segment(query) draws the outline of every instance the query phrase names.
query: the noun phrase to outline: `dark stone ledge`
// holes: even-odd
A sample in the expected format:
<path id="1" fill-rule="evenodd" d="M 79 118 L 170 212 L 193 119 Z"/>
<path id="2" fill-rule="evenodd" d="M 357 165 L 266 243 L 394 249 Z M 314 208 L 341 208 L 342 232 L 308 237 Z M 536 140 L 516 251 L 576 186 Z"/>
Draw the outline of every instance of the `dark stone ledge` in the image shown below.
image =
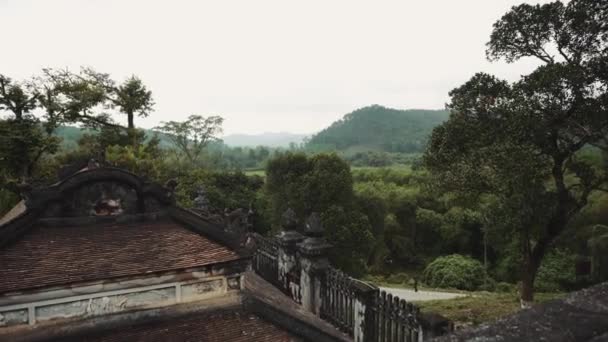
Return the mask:
<path id="1" fill-rule="evenodd" d="M 441 337 L 433 340 L 438 342 L 457 341 L 488 341 L 515 342 L 533 341 L 572 342 L 587 341 L 591 342 L 608 341 L 608 282 L 607 282 L 568 295 L 562 299 L 540 304 L 530 309 L 524 310 L 488 325 L 483 325 L 473 329 L 461 331 L 451 335 Z"/>

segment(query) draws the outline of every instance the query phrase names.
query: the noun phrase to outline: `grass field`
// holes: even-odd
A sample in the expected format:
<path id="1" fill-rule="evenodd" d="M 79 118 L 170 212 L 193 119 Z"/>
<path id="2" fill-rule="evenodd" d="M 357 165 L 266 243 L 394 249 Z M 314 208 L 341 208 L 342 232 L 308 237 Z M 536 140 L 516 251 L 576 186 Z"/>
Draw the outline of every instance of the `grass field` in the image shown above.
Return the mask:
<path id="1" fill-rule="evenodd" d="M 250 176 L 258 176 L 265 177 L 265 170 L 263 169 L 256 169 L 254 170 L 246 170 L 244 171 L 245 175 Z"/>
<path id="2" fill-rule="evenodd" d="M 440 314 L 455 322 L 459 326 L 465 326 L 476 325 L 493 321 L 510 314 L 517 312 L 520 308 L 519 296 L 516 291 L 502 293 L 498 292 L 476 291 L 472 292 L 453 289 L 441 289 L 429 287 L 421 283 L 418 289 L 428 291 L 451 292 L 466 294 L 467 296 L 448 300 L 426 301 L 416 302 L 423 312 L 432 312 Z M 419 271 L 411 270 L 407 272 L 396 273 L 388 277 L 373 275 L 369 275 L 362 280 L 373 283 L 378 286 L 413 289 L 413 279 L 414 275 L 421 276 Z M 535 302 L 542 302 L 563 297 L 566 293 L 537 293 L 535 296 Z"/>
<path id="3" fill-rule="evenodd" d="M 515 293 L 471 292 L 469 296 L 446 300 L 428 301 L 415 303 L 420 307 L 423 312 L 432 312 L 440 314 L 453 321 L 458 326 L 468 326 L 491 322 L 520 310 L 519 295 Z M 565 294 L 563 293 L 537 293 L 535 296 L 535 302 L 542 302 L 562 298 Z"/>

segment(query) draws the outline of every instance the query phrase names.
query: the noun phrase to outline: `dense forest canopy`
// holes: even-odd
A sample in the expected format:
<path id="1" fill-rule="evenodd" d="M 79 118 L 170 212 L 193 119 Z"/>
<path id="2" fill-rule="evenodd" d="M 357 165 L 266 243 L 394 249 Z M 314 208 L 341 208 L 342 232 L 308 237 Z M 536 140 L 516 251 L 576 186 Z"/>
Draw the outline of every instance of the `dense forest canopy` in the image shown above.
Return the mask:
<path id="1" fill-rule="evenodd" d="M 376 151 L 408 153 L 420 152 L 424 150 L 427 140 L 433 128 L 448 119 L 448 112 L 444 110 L 400 110 L 388 108 L 378 105 L 372 105 L 354 111 L 346 115 L 340 120 L 335 122 L 327 128 L 314 135 L 307 143 L 307 148 L 311 150 L 356 150 L 363 151 L 367 150 Z"/>

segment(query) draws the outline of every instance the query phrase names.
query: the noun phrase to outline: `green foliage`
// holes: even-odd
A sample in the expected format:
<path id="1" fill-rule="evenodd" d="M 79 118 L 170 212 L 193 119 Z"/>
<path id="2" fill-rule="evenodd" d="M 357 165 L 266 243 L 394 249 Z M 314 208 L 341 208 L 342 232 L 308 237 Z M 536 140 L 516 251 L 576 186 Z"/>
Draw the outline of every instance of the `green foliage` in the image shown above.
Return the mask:
<path id="1" fill-rule="evenodd" d="M 605 184 L 608 179 L 604 169 L 595 161 L 581 154 L 586 145 L 603 145 L 608 127 L 608 116 L 606 112 L 608 80 L 603 46 L 608 29 L 604 24 L 608 9 L 593 0 L 578 0 L 567 3 L 555 2 L 542 5 L 523 4 L 514 7 L 495 24 L 488 47 L 487 57 L 513 62 L 525 57 L 535 57 L 543 63 L 531 73 L 512 83 L 484 73 L 477 73 L 466 83 L 450 92 L 451 100 L 447 107 L 451 110 L 450 119 L 433 130 L 425 158 L 425 164 L 435 178 L 437 188 L 444 192 L 451 192 L 468 203 L 479 203 L 479 197 L 491 195 L 496 199 L 495 210 L 489 212 L 486 222 L 501 230 L 504 237 L 519 236 L 522 248 L 522 299 L 532 301 L 534 277 L 544 255 L 570 222 L 586 205 L 592 192 Z"/>
<path id="2" fill-rule="evenodd" d="M 222 128 L 223 118 L 219 116 L 204 117 L 199 115 L 190 115 L 186 121 L 180 122 L 175 121 L 163 122 L 162 125 L 155 129 L 163 133 L 174 143 L 179 155 L 184 156 L 191 164 L 197 164 L 204 150 L 210 142 L 218 139 L 217 135 L 221 134 Z"/>
<path id="3" fill-rule="evenodd" d="M 496 292 L 505 293 L 515 293 L 516 291 L 516 286 L 513 284 L 505 282 L 497 282 L 495 286 L 495 290 Z"/>
<path id="4" fill-rule="evenodd" d="M 153 109 L 154 103 L 152 96 L 152 92 L 146 88 L 142 81 L 137 77 L 133 75 L 124 81 L 120 86 L 116 87 L 112 86 L 112 90 L 110 98 L 113 106 L 117 107 L 120 111 L 128 117 L 128 129 L 135 129 L 134 120 L 134 116 L 137 115 L 140 117 L 147 117 Z"/>
<path id="5" fill-rule="evenodd" d="M 28 179 L 33 173 L 41 157 L 45 154 L 50 153 L 55 153 L 58 148 L 59 143 L 59 139 L 53 136 L 49 136 L 42 128 L 38 120 L 30 116 L 25 116 L 20 119 L 14 119 L 0 120 L 0 166 L 3 171 L 3 176 L 9 179 L 24 181 Z"/>
<path id="6" fill-rule="evenodd" d="M 415 303 L 420 307 L 423 312 L 431 312 L 440 314 L 453 321 L 456 325 L 467 326 L 490 323 L 504 317 L 515 313 L 521 310 L 520 299 L 518 295 L 512 292 L 506 293 L 496 293 L 480 292 L 472 295 L 446 300 L 422 301 Z M 545 293 L 539 293 L 535 300 L 538 303 L 561 298 L 565 294 Z"/>
<path id="7" fill-rule="evenodd" d="M 485 273 L 483 267 L 479 261 L 469 257 L 455 254 L 437 258 L 426 267 L 424 271 L 424 282 L 430 286 L 441 288 L 455 288 L 465 290 L 476 290 L 484 283 Z"/>
<path id="8" fill-rule="evenodd" d="M 353 183 L 348 164 L 335 154 L 320 154 L 309 158 L 304 153 L 285 153 L 276 156 L 268 162 L 266 170 L 266 189 L 269 196 L 272 209 L 272 222 L 278 224 L 283 213 L 289 208 L 294 210 L 302 222 L 313 212 L 322 213 L 330 207 L 335 205 L 350 209 L 353 201 Z"/>
<path id="9" fill-rule="evenodd" d="M 287 153 L 282 155 L 278 155 L 272 159 L 268 161 L 266 169 L 266 190 L 270 200 L 272 213 L 271 220 L 275 226 L 279 224 L 281 216 L 288 208 L 293 209 L 299 217 L 302 223 L 307 214 L 306 207 L 310 205 L 306 201 L 305 189 L 307 185 L 307 177 L 312 171 L 312 165 L 306 155 L 302 153 Z"/>
<path id="10" fill-rule="evenodd" d="M 0 217 L 1 217 L 5 214 L 17 204 L 19 200 L 18 196 L 14 193 L 3 188 L 5 184 L 0 184 L 1 185 L 0 190 Z"/>
<path id="11" fill-rule="evenodd" d="M 142 177 L 145 177 L 151 180 L 157 180 L 161 178 L 162 162 L 160 154 L 154 142 L 150 144 L 133 146 L 122 146 L 118 145 L 110 146 L 106 149 L 105 159 L 107 163 L 115 167 L 126 169 Z"/>
<path id="12" fill-rule="evenodd" d="M 212 207 L 221 209 L 226 208 L 230 209 L 243 208 L 247 208 L 256 203 L 256 192 L 262 188 L 263 184 L 263 180 L 259 177 L 251 177 L 239 172 L 213 172 L 202 169 L 195 169 L 177 178 L 176 199 L 179 205 L 186 208 L 190 208 L 194 206 L 193 201 L 199 188 L 203 187 Z"/>
<path id="13" fill-rule="evenodd" d="M 604 225 L 596 225 L 592 227 L 591 237 L 588 242 L 588 244 L 591 250 L 592 260 L 592 266 L 593 270 L 592 275 L 595 280 L 600 282 L 608 280 L 608 226 Z"/>
<path id="14" fill-rule="evenodd" d="M 322 213 L 321 217 L 324 226 L 327 239 L 333 246 L 330 252 L 330 258 L 333 264 L 342 270 L 358 278 L 367 272 L 367 259 L 372 249 L 374 243 L 374 239 L 370 231 L 370 226 L 369 221 L 366 216 L 356 211 L 349 211 L 339 206 L 331 206 Z"/>
<path id="15" fill-rule="evenodd" d="M 538 271 L 537 278 L 535 286 L 538 291 L 547 292 L 558 292 L 566 290 L 569 286 L 575 282 L 575 266 L 576 256 L 565 250 L 555 249 L 546 255 Z"/>
<path id="16" fill-rule="evenodd" d="M 445 241 L 443 248 L 443 253 L 451 253 L 467 249 L 471 252 L 473 256 L 482 258 L 483 254 L 483 239 L 482 226 L 483 226 L 479 212 L 470 209 L 454 206 L 447 211 L 444 215 L 442 224 L 439 231 L 442 241 Z"/>
<path id="17" fill-rule="evenodd" d="M 276 228 L 280 222 L 281 215 L 289 208 L 293 209 L 302 223 L 307 216 L 314 212 L 320 213 L 328 241 L 334 246 L 330 255 L 332 262 L 343 270 L 354 275 L 362 275 L 366 270 L 366 265 L 374 244 L 370 222 L 367 216 L 358 211 L 354 210 L 353 191 L 353 184 L 349 166 L 346 162 L 334 154 L 321 154 L 309 157 L 302 153 L 287 153 L 277 155 L 268 162 L 266 172 L 266 185 L 265 190 L 268 200 L 270 217 Z"/>
<path id="18" fill-rule="evenodd" d="M 362 108 L 344 116 L 341 120 L 334 123 L 329 127 L 314 135 L 309 141 L 306 147 L 310 150 L 345 150 L 355 148 L 362 148 L 369 151 L 378 150 L 389 152 L 400 152 L 405 153 L 422 152 L 429 134 L 435 126 L 447 119 L 447 111 L 415 110 L 397 110 L 387 108 L 377 105 L 367 107 Z"/>

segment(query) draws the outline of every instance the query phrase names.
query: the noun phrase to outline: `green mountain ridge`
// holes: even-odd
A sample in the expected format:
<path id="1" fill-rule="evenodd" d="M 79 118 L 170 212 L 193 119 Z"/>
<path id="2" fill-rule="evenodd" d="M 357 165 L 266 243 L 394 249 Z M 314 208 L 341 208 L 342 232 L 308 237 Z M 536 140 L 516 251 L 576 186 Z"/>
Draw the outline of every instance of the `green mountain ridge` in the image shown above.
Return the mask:
<path id="1" fill-rule="evenodd" d="M 369 151 L 379 151 L 405 153 L 418 153 L 423 151 L 432 129 L 449 118 L 449 112 L 445 110 L 423 110 L 419 109 L 403 110 L 393 109 L 378 105 L 373 105 L 353 111 L 323 130 L 311 137 L 307 144 L 307 148 L 311 150 L 335 150 L 350 153 Z"/>
<path id="2" fill-rule="evenodd" d="M 305 144 L 308 151 L 338 151 L 348 155 L 369 151 L 399 153 L 419 153 L 424 150 L 427 140 L 433 128 L 440 124 L 448 118 L 450 112 L 443 110 L 425 110 L 419 109 L 403 110 L 393 109 L 377 105 L 372 105 L 354 111 L 312 136 Z M 264 135 L 236 135 L 224 137 L 224 144 L 235 146 L 255 146 L 259 145 L 271 147 L 288 147 L 288 141 L 298 142 L 305 136 L 288 133 L 268 133 Z M 78 140 L 85 134 L 95 134 L 94 130 L 71 126 L 62 126 L 56 129 L 56 134 L 63 139 L 61 147 L 65 150 L 75 150 L 78 146 Z M 166 136 L 150 129 L 145 129 L 148 140 L 156 134 L 161 139 L 161 147 L 170 148 L 174 145 Z M 236 142 L 232 140 L 241 140 Z"/>

